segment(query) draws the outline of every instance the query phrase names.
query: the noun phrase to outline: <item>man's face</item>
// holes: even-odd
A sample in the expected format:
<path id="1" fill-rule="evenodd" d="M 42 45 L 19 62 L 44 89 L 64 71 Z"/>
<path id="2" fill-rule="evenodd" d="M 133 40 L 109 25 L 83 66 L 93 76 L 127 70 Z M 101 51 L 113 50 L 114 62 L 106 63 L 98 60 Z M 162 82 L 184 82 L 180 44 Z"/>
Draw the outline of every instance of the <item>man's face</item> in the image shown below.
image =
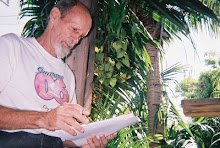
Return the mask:
<path id="1" fill-rule="evenodd" d="M 81 39 L 87 35 L 91 27 L 92 23 L 91 17 L 90 16 L 87 11 L 83 9 L 80 5 L 76 5 L 75 7 L 68 12 L 64 18 L 59 17 L 54 19 L 58 19 L 54 21 L 52 37 L 54 44 L 53 42 L 55 52 L 57 56 L 57 58 L 63 58 L 67 56 L 70 52 L 71 50 L 79 41 Z"/>

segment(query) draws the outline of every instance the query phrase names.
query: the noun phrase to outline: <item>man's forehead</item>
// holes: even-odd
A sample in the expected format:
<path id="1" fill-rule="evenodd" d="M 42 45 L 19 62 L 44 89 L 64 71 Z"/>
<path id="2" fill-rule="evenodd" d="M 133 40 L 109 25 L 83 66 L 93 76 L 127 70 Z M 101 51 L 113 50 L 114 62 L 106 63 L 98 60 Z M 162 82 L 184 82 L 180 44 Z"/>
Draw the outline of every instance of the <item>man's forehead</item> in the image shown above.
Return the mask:
<path id="1" fill-rule="evenodd" d="M 79 2 L 68 11 L 74 14 L 77 13 L 78 13 L 90 16 L 91 17 L 89 10 L 82 4 Z"/>
<path id="2" fill-rule="evenodd" d="M 68 11 L 64 18 L 69 17 L 67 18 L 72 17 L 76 18 L 74 17 L 78 18 L 76 17 L 82 17 L 83 19 L 87 19 L 87 21 L 91 21 L 89 20 L 93 21 L 92 20 L 91 16 L 88 10 L 82 6 L 79 6 L 77 5 L 75 6 Z"/>

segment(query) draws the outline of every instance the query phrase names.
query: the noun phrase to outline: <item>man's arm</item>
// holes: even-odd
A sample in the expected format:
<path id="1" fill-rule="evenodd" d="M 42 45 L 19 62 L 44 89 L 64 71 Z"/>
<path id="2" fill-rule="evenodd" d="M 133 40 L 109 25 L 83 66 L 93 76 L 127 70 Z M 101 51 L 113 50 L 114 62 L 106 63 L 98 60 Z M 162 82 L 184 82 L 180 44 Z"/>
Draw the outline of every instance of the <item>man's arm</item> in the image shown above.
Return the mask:
<path id="1" fill-rule="evenodd" d="M 10 130 L 19 129 L 33 129 L 44 128 L 48 130 L 58 130 L 60 129 L 65 131 L 73 135 L 77 135 L 76 134 L 75 130 L 71 127 L 74 127 L 77 131 L 82 132 L 84 131 L 83 127 L 76 121 L 78 121 L 82 122 L 84 124 L 88 124 L 89 122 L 88 118 L 86 117 L 90 112 L 86 109 L 77 104 L 73 104 L 65 103 L 61 105 L 54 109 L 48 112 L 27 111 L 17 110 L 12 109 L 1 106 L 0 107 L 0 129 Z M 83 113 L 81 115 L 80 112 L 81 109 L 83 109 Z"/>
<path id="2" fill-rule="evenodd" d="M 27 111 L 17 110 L 12 109 L 1 106 L 0 107 L 0 129 L 10 130 L 21 129 L 33 129 L 44 128 L 48 130 L 56 130 L 60 129 L 65 131 L 73 135 L 76 135 L 75 129 L 74 131 L 72 127 L 73 127 L 80 132 L 84 131 L 83 127 L 76 121 L 81 121 L 84 125 L 89 123 L 88 117 L 85 117 L 91 113 L 86 109 L 77 104 L 73 104 L 63 103 L 65 104 L 61 105 L 54 109 L 48 112 Z M 112 134 L 106 137 L 102 134 L 101 136 L 100 134 L 100 140 L 98 140 L 93 134 L 93 136 L 89 138 L 88 136 L 87 140 L 88 144 L 84 145 L 83 148 L 91 147 L 96 146 L 101 147 L 105 147 L 108 141 L 108 140 L 112 139 L 116 137 L 117 133 Z M 64 144 L 66 146 L 76 146 L 70 141 L 65 141 Z M 82 115 L 79 111 L 81 110 L 83 109 Z"/>
<path id="3" fill-rule="evenodd" d="M 0 129 L 10 130 L 21 129 L 31 129 L 40 128 L 39 125 L 39 121 L 40 123 L 43 114 L 44 114 L 43 112 L 27 111 L 16 110 L 9 108 L 5 108 L 7 107 L 0 106 Z"/>

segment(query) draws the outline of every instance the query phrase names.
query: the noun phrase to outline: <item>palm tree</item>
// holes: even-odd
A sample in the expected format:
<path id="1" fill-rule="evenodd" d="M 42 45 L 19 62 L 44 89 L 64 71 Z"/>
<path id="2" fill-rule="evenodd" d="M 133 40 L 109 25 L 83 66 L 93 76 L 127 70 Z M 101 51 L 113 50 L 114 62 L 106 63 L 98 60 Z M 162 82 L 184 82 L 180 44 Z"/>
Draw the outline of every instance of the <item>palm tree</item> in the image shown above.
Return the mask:
<path id="1" fill-rule="evenodd" d="M 209 23 L 209 18 L 214 18 L 215 21 L 210 23 L 213 25 L 217 20 L 216 16 L 201 3 L 197 1 L 189 1 L 179 2 L 170 0 L 172 1 L 143 1 L 143 3 L 139 2 L 135 5 L 143 5 L 144 8 L 148 7 L 148 10 L 136 9 L 139 16 L 145 27 L 149 32 L 154 40 L 158 41 L 162 47 L 162 40 L 166 40 L 168 36 L 171 37 L 179 31 L 185 35 L 188 36 L 190 32 L 190 26 L 197 27 L 197 23 L 201 25 L 202 20 Z M 148 101 L 148 129 L 149 135 L 156 133 L 163 133 L 162 124 L 157 124 L 163 122 L 159 121 L 158 122 L 157 113 L 159 110 L 162 96 L 161 87 L 159 56 L 160 51 L 150 44 L 146 44 L 146 49 L 148 53 L 151 58 L 152 66 L 154 70 L 152 75 L 150 77 L 150 81 L 148 87 L 148 93 L 147 97 Z M 215 32 L 216 27 L 214 24 L 214 30 Z"/>

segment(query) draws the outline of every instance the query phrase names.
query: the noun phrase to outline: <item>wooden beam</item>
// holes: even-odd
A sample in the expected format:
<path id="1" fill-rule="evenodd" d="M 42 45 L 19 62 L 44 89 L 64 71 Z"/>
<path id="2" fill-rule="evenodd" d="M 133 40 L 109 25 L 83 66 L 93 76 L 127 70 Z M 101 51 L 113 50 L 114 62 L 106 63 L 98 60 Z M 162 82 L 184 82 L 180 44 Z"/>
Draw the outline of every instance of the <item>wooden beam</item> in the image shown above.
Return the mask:
<path id="1" fill-rule="evenodd" d="M 220 117 L 220 98 L 205 98 L 203 99 L 195 99 L 183 100 L 181 101 L 181 105 L 183 109 L 184 113 L 186 116 L 195 117 Z"/>
<path id="2" fill-rule="evenodd" d="M 202 98 L 200 99 L 191 99 L 183 100 L 181 101 L 181 105 L 201 105 L 216 104 L 220 104 L 220 98 Z"/>
<path id="3" fill-rule="evenodd" d="M 220 112 L 184 112 L 185 116 L 192 117 L 220 117 Z"/>
<path id="4" fill-rule="evenodd" d="M 219 111 L 220 113 L 220 105 L 187 105 L 189 106 L 186 105 L 182 107 L 186 110 L 188 110 L 192 112 L 204 111 L 208 111 L 212 110 L 215 111 Z"/>

